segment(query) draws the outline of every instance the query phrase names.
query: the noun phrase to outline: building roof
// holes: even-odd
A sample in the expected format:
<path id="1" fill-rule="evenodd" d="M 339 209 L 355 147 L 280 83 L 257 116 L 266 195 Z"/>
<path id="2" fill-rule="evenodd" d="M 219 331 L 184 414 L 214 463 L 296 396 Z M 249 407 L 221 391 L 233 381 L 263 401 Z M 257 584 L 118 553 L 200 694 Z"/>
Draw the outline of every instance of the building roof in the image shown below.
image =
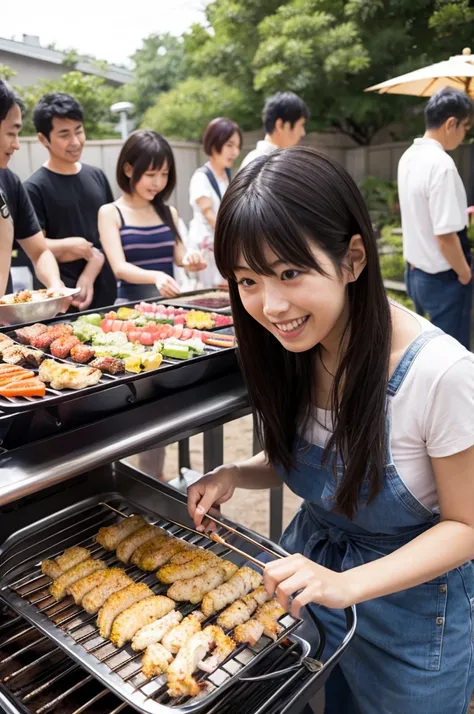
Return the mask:
<path id="1" fill-rule="evenodd" d="M 24 36 L 26 41 L 23 42 L 0 37 L 0 51 L 1 51 L 57 65 L 64 65 L 64 61 L 67 56 L 67 53 L 52 49 L 45 48 L 40 45 L 38 36 Z M 74 67 L 78 71 L 88 74 L 102 77 L 110 82 L 117 84 L 126 84 L 132 82 L 134 76 L 132 71 L 112 64 L 108 64 L 106 71 L 92 61 L 80 58 Z"/>

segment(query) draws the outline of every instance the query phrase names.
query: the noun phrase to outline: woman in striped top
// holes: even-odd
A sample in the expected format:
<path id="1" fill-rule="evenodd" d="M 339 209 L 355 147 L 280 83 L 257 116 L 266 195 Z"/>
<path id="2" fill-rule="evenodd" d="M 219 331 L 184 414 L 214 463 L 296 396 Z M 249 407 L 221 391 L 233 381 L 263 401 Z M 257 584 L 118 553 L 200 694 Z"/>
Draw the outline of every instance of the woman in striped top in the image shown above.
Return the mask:
<path id="1" fill-rule="evenodd" d="M 122 148 L 117 165 L 117 182 L 124 193 L 116 202 L 102 206 L 99 212 L 99 229 L 101 242 L 118 282 L 118 296 L 121 300 L 136 301 L 160 295 L 170 297 L 178 295 L 181 290 L 174 278 L 174 265 L 181 266 L 190 272 L 203 270 L 206 265 L 198 251 L 187 252 L 178 232 L 178 216 L 176 210 L 165 203 L 176 185 L 176 172 L 174 158 L 170 145 L 163 137 L 150 130 L 137 130 L 130 135 Z"/>

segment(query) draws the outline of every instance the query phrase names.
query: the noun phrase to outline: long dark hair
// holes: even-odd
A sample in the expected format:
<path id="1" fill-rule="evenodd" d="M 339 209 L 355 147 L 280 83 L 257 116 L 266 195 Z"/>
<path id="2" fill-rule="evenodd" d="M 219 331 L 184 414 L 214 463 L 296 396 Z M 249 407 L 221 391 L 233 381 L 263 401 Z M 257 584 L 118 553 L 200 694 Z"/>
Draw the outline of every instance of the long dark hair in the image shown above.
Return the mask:
<path id="1" fill-rule="evenodd" d="M 294 467 L 294 449 L 297 432 L 304 427 L 313 412 L 312 398 L 315 384 L 315 358 L 319 348 L 300 353 L 289 352 L 246 312 L 241 302 L 234 272 L 241 255 L 253 271 L 267 275 L 273 274 L 264 256 L 265 244 L 285 263 L 325 274 L 309 248 L 312 243 L 324 249 L 341 275 L 351 237 L 360 233 L 366 250 L 366 265 L 359 277 L 347 286 L 350 315 L 345 335 L 347 345 L 334 379 L 332 391 L 332 405 L 334 430 L 325 451 L 326 462 L 334 449 L 344 465 L 344 474 L 336 489 L 335 510 L 352 519 L 356 513 L 361 484 L 367 476 L 370 485 L 368 503 L 375 498 L 381 487 L 385 453 L 386 392 L 391 341 L 390 309 L 383 284 L 372 225 L 361 194 L 349 174 L 336 162 L 308 147 L 295 147 L 257 158 L 234 178 L 221 203 L 216 226 L 214 247 L 217 269 L 228 280 L 241 362 L 251 401 L 257 415 L 261 440 L 270 463 L 280 464 L 288 471 Z"/>
<path id="2" fill-rule="evenodd" d="M 177 240 L 181 240 L 177 227 L 174 223 L 170 209 L 166 202 L 172 194 L 176 184 L 176 169 L 174 157 L 171 147 L 165 138 L 151 130 L 136 130 L 129 135 L 122 148 L 118 159 L 116 171 L 116 179 L 119 186 L 125 193 L 132 194 L 136 185 L 147 170 L 159 170 L 167 162 L 169 173 L 167 183 L 163 191 L 156 195 L 152 202 L 157 213 L 164 223 L 168 225 L 174 234 Z M 132 167 L 132 174 L 130 178 L 126 175 L 125 168 L 126 163 Z"/>

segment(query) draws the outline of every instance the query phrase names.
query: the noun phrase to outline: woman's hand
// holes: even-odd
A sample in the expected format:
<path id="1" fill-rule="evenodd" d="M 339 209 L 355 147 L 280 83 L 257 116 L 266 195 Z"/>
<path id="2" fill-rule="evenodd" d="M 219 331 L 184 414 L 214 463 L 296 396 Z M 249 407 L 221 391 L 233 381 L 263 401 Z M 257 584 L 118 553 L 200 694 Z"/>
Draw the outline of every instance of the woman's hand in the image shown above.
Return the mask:
<path id="1" fill-rule="evenodd" d="M 207 263 L 204 259 L 200 251 L 192 250 L 185 253 L 182 262 L 182 267 L 188 272 L 196 272 L 201 271 L 207 268 Z"/>
<path id="2" fill-rule="evenodd" d="M 214 530 L 216 526 L 213 522 L 203 518 L 213 505 L 218 505 L 224 503 L 230 499 L 234 493 L 236 480 L 236 472 L 238 468 L 235 464 L 229 466 L 222 466 L 209 473 L 188 488 L 188 511 L 196 526 L 197 530 L 203 531 L 208 530 Z"/>
<path id="3" fill-rule="evenodd" d="M 295 554 L 284 558 L 275 560 L 266 564 L 264 574 L 264 584 L 267 591 L 272 597 L 275 593 L 280 605 L 295 617 L 300 617 L 301 608 L 309 603 L 313 603 L 336 609 L 343 609 L 353 604 L 357 600 L 348 576 L 350 571 L 339 573 L 317 564 L 300 554 Z M 290 604 L 290 597 L 298 593 Z"/>
<path id="4" fill-rule="evenodd" d="M 180 294 L 180 289 L 178 284 L 172 277 L 165 273 L 158 270 L 155 274 L 155 284 L 161 296 L 166 297 L 174 297 Z"/>

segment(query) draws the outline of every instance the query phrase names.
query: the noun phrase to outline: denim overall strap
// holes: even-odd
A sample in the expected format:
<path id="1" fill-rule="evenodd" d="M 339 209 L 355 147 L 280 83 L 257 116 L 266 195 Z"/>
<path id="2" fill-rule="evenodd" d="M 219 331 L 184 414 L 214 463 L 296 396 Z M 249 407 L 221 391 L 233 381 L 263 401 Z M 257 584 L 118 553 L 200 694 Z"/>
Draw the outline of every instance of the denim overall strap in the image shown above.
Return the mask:
<path id="1" fill-rule="evenodd" d="M 442 331 L 435 327 L 422 332 L 417 336 L 413 342 L 409 345 L 391 377 L 387 387 L 387 392 L 390 396 L 394 396 L 400 388 L 409 370 L 420 351 L 433 339 L 444 334 Z"/>

